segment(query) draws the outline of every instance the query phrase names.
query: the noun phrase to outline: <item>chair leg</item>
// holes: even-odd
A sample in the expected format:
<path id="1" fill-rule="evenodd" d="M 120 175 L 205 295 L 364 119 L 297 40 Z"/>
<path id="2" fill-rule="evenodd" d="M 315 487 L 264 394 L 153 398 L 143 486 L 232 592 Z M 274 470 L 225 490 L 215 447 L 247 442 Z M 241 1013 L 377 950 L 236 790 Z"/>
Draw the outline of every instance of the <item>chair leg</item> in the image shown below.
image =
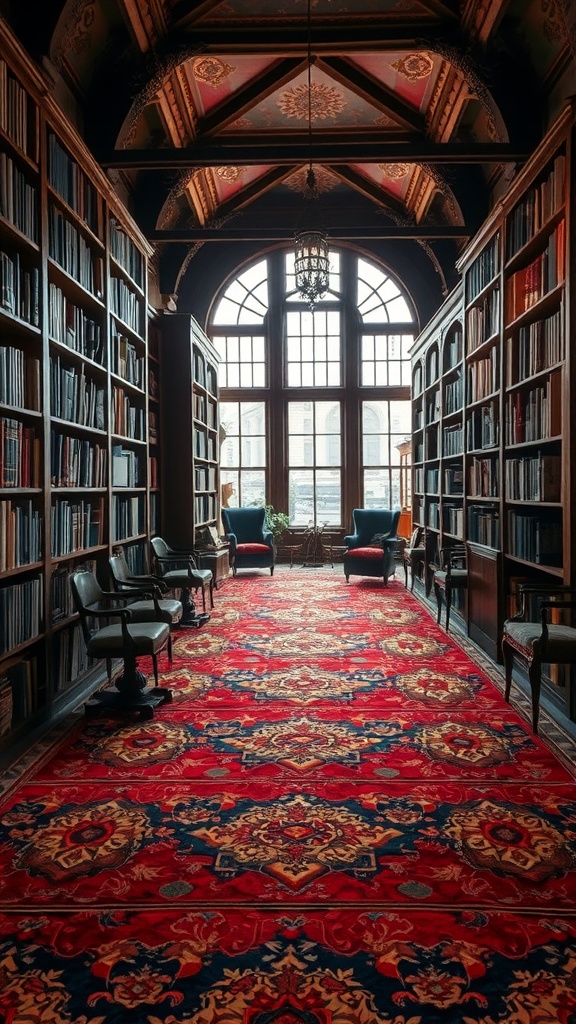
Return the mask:
<path id="1" fill-rule="evenodd" d="M 272 577 L 274 574 L 274 566 L 271 566 L 270 569 L 270 573 Z"/>
<path id="2" fill-rule="evenodd" d="M 531 691 L 532 707 L 532 722 L 533 732 L 537 735 L 538 729 L 539 710 L 540 704 L 541 678 L 541 663 L 539 659 L 534 658 L 529 664 L 528 669 L 529 679 Z"/>
<path id="3" fill-rule="evenodd" d="M 505 671 L 505 700 L 509 702 L 511 689 L 513 661 L 514 656 L 512 648 L 503 640 L 502 643 L 502 652 Z"/>
<path id="4" fill-rule="evenodd" d="M 111 684 L 112 678 L 112 661 L 110 658 L 106 658 L 106 669 L 107 673 L 108 683 Z"/>
<path id="5" fill-rule="evenodd" d="M 173 664 L 173 653 L 172 638 L 172 634 L 170 633 L 167 643 L 167 650 L 169 662 L 171 668 Z"/>
<path id="6" fill-rule="evenodd" d="M 405 588 L 408 589 L 408 564 L 406 560 L 404 558 L 404 564 L 405 584 Z"/>
<path id="7" fill-rule="evenodd" d="M 440 587 L 436 584 L 434 584 L 435 593 L 437 602 L 437 623 L 439 626 L 441 619 L 441 603 L 442 605 L 441 596 L 441 591 Z"/>
<path id="8" fill-rule="evenodd" d="M 209 585 L 210 606 L 212 610 L 214 607 L 214 596 L 213 598 L 214 590 L 214 577 L 212 577 L 209 584 Z"/>
<path id="9" fill-rule="evenodd" d="M 449 629 L 449 624 L 450 614 L 452 599 L 452 587 L 446 587 L 445 591 L 446 613 L 446 619 L 445 626 L 447 633 Z"/>
<path id="10" fill-rule="evenodd" d="M 158 687 L 159 683 L 158 668 L 157 655 L 153 653 L 152 657 L 153 663 L 153 670 L 155 682 L 155 686 Z"/>

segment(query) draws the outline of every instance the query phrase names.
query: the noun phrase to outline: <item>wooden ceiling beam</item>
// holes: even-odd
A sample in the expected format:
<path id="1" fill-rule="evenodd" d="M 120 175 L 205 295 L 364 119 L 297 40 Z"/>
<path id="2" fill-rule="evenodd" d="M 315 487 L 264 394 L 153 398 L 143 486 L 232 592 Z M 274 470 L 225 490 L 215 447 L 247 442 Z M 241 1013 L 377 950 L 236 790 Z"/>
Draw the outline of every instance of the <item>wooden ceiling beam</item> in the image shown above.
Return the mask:
<path id="1" fill-rule="evenodd" d="M 408 131 L 424 133 L 426 129 L 425 120 L 419 111 L 413 106 L 404 101 L 390 89 L 364 72 L 350 60 L 342 57 L 331 57 L 320 60 L 319 66 L 325 68 L 329 74 L 345 87 L 352 90 L 357 96 L 389 117 L 402 128 Z"/>
<path id="2" fill-rule="evenodd" d="M 191 147 L 135 150 L 117 150 L 110 154 L 100 154 L 99 162 L 104 168 L 155 171 L 186 169 L 200 166 L 291 165 L 308 164 L 310 156 L 310 146 L 307 138 L 278 141 L 278 134 L 261 135 L 248 138 L 244 135 L 199 140 Z M 386 132 L 374 132 L 373 139 L 367 139 L 368 132 L 364 130 L 360 141 L 358 132 L 342 133 L 330 139 L 316 136 L 313 146 L 313 164 L 386 163 L 400 162 L 442 164 L 525 163 L 530 153 L 509 143 L 435 143 L 422 139 L 401 139 L 387 137 Z"/>
<path id="3" fill-rule="evenodd" d="M 250 81 L 248 85 L 235 93 L 225 102 L 210 112 L 201 122 L 202 135 L 209 135 L 223 131 L 228 125 L 244 115 L 268 95 L 294 78 L 300 65 L 305 66 L 301 58 L 280 60 L 272 67 Z"/>
<path id="4" fill-rule="evenodd" d="M 279 242 L 293 239 L 294 228 L 270 227 L 256 227 L 234 228 L 224 223 L 221 227 L 191 228 L 148 231 L 147 238 L 153 244 L 175 243 L 186 244 L 194 244 L 198 242 Z M 472 232 L 464 226 L 413 225 L 401 226 L 384 224 L 367 226 L 339 227 L 331 223 L 328 234 L 333 241 L 342 240 L 439 240 L 468 239 Z"/>

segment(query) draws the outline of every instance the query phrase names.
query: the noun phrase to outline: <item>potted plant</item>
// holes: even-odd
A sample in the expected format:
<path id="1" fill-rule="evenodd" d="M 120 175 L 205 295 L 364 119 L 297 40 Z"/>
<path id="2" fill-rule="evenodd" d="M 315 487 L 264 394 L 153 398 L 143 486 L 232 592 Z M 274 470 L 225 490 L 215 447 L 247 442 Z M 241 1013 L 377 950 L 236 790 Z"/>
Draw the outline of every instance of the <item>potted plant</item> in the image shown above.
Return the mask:
<path id="1" fill-rule="evenodd" d="M 273 535 L 274 544 L 276 547 L 281 540 L 283 535 L 289 526 L 289 516 L 283 512 L 276 511 L 273 506 L 267 504 L 265 507 L 265 519 L 266 525 Z"/>

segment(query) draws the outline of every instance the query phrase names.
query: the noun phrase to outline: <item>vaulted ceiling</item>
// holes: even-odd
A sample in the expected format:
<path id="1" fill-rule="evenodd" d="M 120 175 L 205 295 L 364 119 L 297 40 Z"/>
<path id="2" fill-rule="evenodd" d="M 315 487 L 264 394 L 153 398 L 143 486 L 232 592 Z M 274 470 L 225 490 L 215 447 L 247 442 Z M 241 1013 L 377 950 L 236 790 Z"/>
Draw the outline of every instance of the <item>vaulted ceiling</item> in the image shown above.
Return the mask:
<path id="1" fill-rule="evenodd" d="M 156 246 L 164 291 L 176 291 L 184 269 L 208 247 L 217 261 L 223 242 L 255 250 L 290 239 L 303 200 L 309 163 L 314 167 L 319 202 L 332 239 L 377 248 L 379 243 L 418 246 L 443 292 L 450 286 L 458 252 L 486 216 L 489 195 L 502 188 L 539 140 L 547 113 L 545 100 L 572 67 L 576 13 L 568 0 L 322 0 L 304 0 L 69 0 L 65 4 L 41 3 L 37 19 L 26 18 L 26 4 L 10 5 L 17 31 L 53 76 L 55 88 L 82 112 L 86 141 L 131 205 L 144 231 Z M 312 120 L 308 117 L 309 54 Z"/>

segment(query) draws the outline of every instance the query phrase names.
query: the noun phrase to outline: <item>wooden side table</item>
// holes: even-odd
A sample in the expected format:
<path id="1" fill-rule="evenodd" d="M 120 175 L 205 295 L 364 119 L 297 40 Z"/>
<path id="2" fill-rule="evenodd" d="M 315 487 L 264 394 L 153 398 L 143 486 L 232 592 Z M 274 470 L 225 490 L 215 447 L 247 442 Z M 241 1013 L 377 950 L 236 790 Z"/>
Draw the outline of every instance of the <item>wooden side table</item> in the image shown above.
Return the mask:
<path id="1" fill-rule="evenodd" d="M 228 579 L 230 570 L 229 555 L 229 546 L 227 545 L 213 550 L 204 550 L 196 552 L 196 560 L 199 568 L 212 570 L 215 588 L 218 589 L 223 582 Z"/>

